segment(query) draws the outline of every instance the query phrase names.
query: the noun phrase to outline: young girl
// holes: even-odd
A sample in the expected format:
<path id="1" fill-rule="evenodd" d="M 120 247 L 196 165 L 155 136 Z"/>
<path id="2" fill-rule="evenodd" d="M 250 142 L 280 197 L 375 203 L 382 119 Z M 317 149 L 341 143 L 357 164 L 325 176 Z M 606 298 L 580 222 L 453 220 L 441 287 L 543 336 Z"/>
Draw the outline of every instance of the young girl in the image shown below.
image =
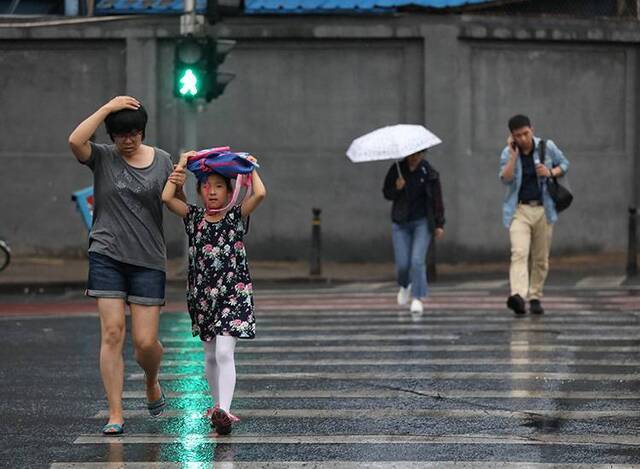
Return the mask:
<path id="1" fill-rule="evenodd" d="M 240 420 L 230 413 L 236 378 L 234 355 L 237 338 L 252 339 L 255 335 L 252 287 L 243 240 L 244 229 L 242 218 L 251 214 L 266 196 L 266 189 L 256 171 L 251 172 L 253 192 L 240 206 L 235 206 L 225 211 L 219 210 L 227 206 L 232 191 L 231 180 L 217 173 L 200 174 L 197 187 L 205 208 L 186 203 L 176 196 L 177 190 L 184 180 L 184 173 L 189 157 L 195 157 L 197 152 L 187 152 L 181 156 L 179 163 L 167 182 L 162 195 L 162 200 L 172 212 L 183 218 L 189 241 L 189 261 L 187 303 L 192 322 L 192 332 L 194 336 L 199 335 L 204 344 L 206 363 L 206 375 L 216 407 L 208 414 L 218 434 L 227 434 L 231 432 L 232 424 Z M 253 162 L 257 161 L 252 157 L 248 157 Z"/>

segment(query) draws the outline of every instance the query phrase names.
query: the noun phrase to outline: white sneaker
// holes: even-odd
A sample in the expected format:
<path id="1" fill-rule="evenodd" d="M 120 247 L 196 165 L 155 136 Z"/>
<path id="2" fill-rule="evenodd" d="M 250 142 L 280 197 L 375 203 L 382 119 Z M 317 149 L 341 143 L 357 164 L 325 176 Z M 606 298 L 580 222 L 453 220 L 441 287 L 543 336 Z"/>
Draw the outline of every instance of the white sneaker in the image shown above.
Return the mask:
<path id="1" fill-rule="evenodd" d="M 411 302 L 410 310 L 411 314 L 418 317 L 422 315 L 424 310 L 423 304 L 421 300 L 416 298 L 414 298 Z"/>
<path id="2" fill-rule="evenodd" d="M 397 301 L 398 305 L 404 305 L 408 304 L 410 297 L 411 285 L 410 285 L 405 288 L 406 287 L 400 287 L 400 288 L 397 295 Z"/>

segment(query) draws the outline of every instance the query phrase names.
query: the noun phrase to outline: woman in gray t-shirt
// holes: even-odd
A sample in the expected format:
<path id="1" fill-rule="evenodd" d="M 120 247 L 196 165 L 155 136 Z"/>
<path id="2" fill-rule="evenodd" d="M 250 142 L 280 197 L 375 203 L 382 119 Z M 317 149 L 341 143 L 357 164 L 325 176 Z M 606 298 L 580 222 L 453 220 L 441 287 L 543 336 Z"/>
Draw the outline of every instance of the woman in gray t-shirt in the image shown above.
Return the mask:
<path id="1" fill-rule="evenodd" d="M 165 183 L 173 168 L 169 154 L 160 149 L 143 144 L 147 119 L 146 111 L 134 97 L 119 96 L 105 104 L 80 124 L 69 137 L 70 148 L 79 162 L 88 166 L 94 174 L 94 207 L 93 222 L 89 238 L 89 275 L 86 295 L 96 298 L 101 324 L 100 369 L 109 404 L 109 420 L 102 430 L 105 435 L 123 434 L 122 395 L 124 375 L 123 347 L 125 335 L 125 308 L 128 303 L 131 311 L 133 340 L 136 360 L 145 372 L 148 411 L 152 415 L 159 415 L 165 407 L 165 398 L 158 381 L 158 373 L 163 351 L 158 335 L 160 309 L 164 302 L 166 252 L 162 226 L 162 207 L 161 194 Z M 106 145 L 90 143 L 90 139 L 103 120 L 113 144 Z"/>

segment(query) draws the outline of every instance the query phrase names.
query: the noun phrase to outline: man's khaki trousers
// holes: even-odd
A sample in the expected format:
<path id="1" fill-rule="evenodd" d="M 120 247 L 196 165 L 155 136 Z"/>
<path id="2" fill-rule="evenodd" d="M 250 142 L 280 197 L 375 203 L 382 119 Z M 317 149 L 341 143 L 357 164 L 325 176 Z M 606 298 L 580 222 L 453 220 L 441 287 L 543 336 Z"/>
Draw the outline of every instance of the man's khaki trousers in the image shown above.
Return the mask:
<path id="1" fill-rule="evenodd" d="M 510 283 L 511 295 L 519 294 L 523 299 L 540 299 L 547 274 L 552 233 L 552 225 L 547 222 L 543 206 L 534 206 L 519 204 L 509 229 L 511 246 Z"/>

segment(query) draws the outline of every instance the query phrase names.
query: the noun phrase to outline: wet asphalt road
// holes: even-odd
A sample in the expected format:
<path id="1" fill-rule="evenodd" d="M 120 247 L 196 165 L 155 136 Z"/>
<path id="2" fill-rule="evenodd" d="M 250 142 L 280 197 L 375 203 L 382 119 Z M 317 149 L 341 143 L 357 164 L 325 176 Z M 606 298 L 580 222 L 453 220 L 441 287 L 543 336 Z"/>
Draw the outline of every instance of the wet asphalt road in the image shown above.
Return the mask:
<path id="1" fill-rule="evenodd" d="M 163 417 L 153 420 L 146 414 L 141 371 L 134 362 L 129 340 L 126 351 L 125 401 L 126 433 L 122 438 L 105 438 L 100 433 L 107 412 L 98 369 L 99 324 L 96 316 L 2 318 L 0 410 L 4 436 L 0 440 L 0 467 L 214 467 L 229 468 L 371 468 L 640 467 L 640 295 L 630 289 L 550 291 L 545 302 L 546 316 L 515 318 L 504 310 L 504 293 L 479 289 L 435 288 L 423 319 L 416 321 L 394 304 L 395 296 L 387 284 L 366 290 L 343 288 L 321 291 L 262 292 L 257 298 L 258 339 L 239 343 L 236 358 L 238 381 L 233 410 L 242 420 L 230 437 L 215 437 L 201 412 L 213 404 L 208 396 L 200 342 L 191 337 L 187 314 L 168 310 L 162 317 L 161 336 L 165 349 L 161 381 L 170 403 Z M 128 464 L 105 466 L 107 462 Z"/>

